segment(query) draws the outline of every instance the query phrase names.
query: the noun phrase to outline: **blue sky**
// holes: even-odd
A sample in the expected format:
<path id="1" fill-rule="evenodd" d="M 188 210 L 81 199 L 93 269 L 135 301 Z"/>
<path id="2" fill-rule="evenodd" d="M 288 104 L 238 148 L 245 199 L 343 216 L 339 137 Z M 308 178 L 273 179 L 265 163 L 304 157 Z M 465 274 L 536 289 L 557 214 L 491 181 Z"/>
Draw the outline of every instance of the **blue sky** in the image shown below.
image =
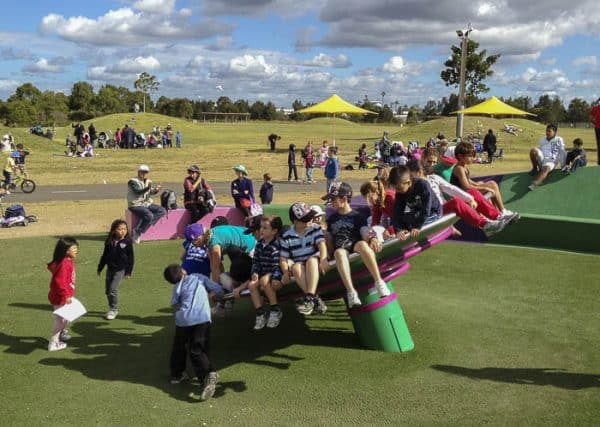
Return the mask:
<path id="1" fill-rule="evenodd" d="M 600 3 L 596 0 L 573 0 L 569 2 L 554 0 L 449 0 L 307 0 L 300 2 L 289 0 L 202 0 L 38 1 L 24 0 L 3 4 L 5 18 L 0 34 L 0 98 L 5 99 L 22 83 L 31 82 L 41 89 L 69 92 L 74 82 L 89 81 L 97 91 L 104 83 L 131 87 L 140 72 L 145 71 L 157 76 L 161 86 L 157 96 L 215 99 L 224 94 L 234 99 L 273 101 L 278 107 L 289 107 L 294 100 L 317 101 L 335 92 L 351 101 L 368 98 L 379 101 L 384 90 L 386 103 L 398 100 L 402 104 L 422 104 L 457 91 L 444 85 L 439 76 L 452 45 L 459 42 L 455 32 L 471 21 L 474 28 L 471 36 L 490 52 L 502 55 L 488 84 L 491 88 L 489 95 L 538 97 L 547 93 L 561 97 L 566 103 L 575 96 L 591 101 L 600 97 Z"/>

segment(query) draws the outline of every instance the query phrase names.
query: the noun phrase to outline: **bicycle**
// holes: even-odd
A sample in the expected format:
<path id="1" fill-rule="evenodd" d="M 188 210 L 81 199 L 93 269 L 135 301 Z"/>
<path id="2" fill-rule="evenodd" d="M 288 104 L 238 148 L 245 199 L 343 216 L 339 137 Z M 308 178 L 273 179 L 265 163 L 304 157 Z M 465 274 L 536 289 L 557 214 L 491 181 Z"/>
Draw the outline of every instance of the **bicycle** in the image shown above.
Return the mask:
<path id="1" fill-rule="evenodd" d="M 28 178 L 21 174 L 15 174 L 10 185 L 6 187 L 6 182 L 3 180 L 0 182 L 2 187 L 10 191 L 14 190 L 19 186 L 22 192 L 27 194 L 31 193 L 36 189 L 36 185 L 34 181 Z"/>

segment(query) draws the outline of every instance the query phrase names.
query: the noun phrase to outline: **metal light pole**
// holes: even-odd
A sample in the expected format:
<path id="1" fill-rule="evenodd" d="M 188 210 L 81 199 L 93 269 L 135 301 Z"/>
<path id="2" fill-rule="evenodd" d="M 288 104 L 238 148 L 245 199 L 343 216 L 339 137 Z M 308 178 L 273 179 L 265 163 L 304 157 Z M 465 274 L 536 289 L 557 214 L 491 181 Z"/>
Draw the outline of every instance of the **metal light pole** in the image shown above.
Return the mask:
<path id="1" fill-rule="evenodd" d="M 458 36 L 461 40 L 461 56 L 460 69 L 459 84 L 458 107 L 458 111 L 462 111 L 465 106 L 465 80 L 468 43 L 468 36 L 472 29 L 470 23 L 465 31 L 460 30 L 456 31 Z M 463 123 L 464 117 L 463 113 L 457 113 L 456 134 L 457 138 L 462 138 L 463 134 Z"/>

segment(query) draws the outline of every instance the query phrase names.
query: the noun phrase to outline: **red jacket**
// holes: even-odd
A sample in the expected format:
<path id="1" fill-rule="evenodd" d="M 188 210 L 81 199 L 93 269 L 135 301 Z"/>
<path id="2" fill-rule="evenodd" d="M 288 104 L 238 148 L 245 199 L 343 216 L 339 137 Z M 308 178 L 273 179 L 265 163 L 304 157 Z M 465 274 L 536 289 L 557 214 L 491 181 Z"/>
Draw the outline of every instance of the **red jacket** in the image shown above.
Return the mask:
<path id="1" fill-rule="evenodd" d="M 73 259 L 66 257 L 57 265 L 53 263 L 48 264 L 47 268 L 52 274 L 48 296 L 49 301 L 52 305 L 57 306 L 66 304 L 67 299 L 74 296 L 75 282 L 75 272 Z"/>
<path id="2" fill-rule="evenodd" d="M 384 197 L 384 206 L 383 208 L 378 204 L 372 206 L 372 225 L 380 225 L 381 219 L 384 212 L 390 220 L 393 216 L 393 213 L 395 201 L 395 190 L 391 189 L 386 189 Z"/>

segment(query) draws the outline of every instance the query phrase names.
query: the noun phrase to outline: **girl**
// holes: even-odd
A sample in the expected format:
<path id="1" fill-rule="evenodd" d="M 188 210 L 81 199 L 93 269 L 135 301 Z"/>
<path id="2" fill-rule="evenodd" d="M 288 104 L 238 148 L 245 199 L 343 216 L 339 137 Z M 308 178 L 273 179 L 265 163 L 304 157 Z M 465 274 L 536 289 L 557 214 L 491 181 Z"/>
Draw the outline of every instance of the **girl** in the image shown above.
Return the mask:
<path id="1" fill-rule="evenodd" d="M 282 272 L 279 265 L 280 248 L 277 237 L 283 227 L 281 218 L 274 216 L 262 217 L 260 224 L 260 239 L 255 248 L 252 264 L 252 274 L 250 280 L 237 287 L 233 291 L 234 297 L 239 298 L 241 291 L 247 287 L 250 291 L 251 300 L 256 310 L 256 316 L 254 330 L 259 330 L 265 327 L 274 328 L 278 326 L 282 317 L 282 312 L 277 303 L 276 291 L 281 288 Z M 260 292 L 261 288 L 265 294 L 269 303 L 269 308 L 264 307 Z"/>
<path id="2" fill-rule="evenodd" d="M 134 262 L 133 246 L 129 233 L 127 224 L 124 220 L 118 219 L 112 222 L 105 244 L 103 253 L 98 264 L 97 273 L 99 277 L 105 265 L 107 268 L 105 283 L 105 292 L 108 301 L 109 309 L 105 316 L 106 320 L 114 320 L 118 314 L 118 289 L 123 277 L 131 278 Z"/>
<path id="3" fill-rule="evenodd" d="M 306 154 L 304 160 L 304 165 L 306 169 L 306 184 L 314 184 L 315 182 L 313 178 L 314 156 L 314 152 L 312 142 L 308 142 L 308 143 L 305 149 Z"/>
<path id="4" fill-rule="evenodd" d="M 328 141 L 325 140 L 319 150 L 319 168 L 324 168 L 327 160 L 328 151 L 329 147 L 328 145 Z"/>
<path id="5" fill-rule="evenodd" d="M 367 201 L 371 209 L 371 226 L 376 226 L 381 225 L 387 228 L 391 225 L 393 214 L 395 199 L 395 190 L 390 188 L 385 188 L 383 183 L 379 179 L 375 179 L 365 182 L 360 188 L 360 192 Z"/>
<path id="6" fill-rule="evenodd" d="M 61 237 L 56 244 L 52 260 L 47 266 L 52 275 L 48 297 L 49 302 L 52 304 L 54 310 L 72 302 L 75 288 L 75 280 L 74 259 L 77 255 L 78 251 L 78 243 L 73 237 Z M 55 320 L 49 341 L 48 348 L 49 351 L 56 351 L 61 350 L 67 347 L 66 341 L 71 338 L 66 328 L 68 321 L 61 317 L 55 315 Z"/>

